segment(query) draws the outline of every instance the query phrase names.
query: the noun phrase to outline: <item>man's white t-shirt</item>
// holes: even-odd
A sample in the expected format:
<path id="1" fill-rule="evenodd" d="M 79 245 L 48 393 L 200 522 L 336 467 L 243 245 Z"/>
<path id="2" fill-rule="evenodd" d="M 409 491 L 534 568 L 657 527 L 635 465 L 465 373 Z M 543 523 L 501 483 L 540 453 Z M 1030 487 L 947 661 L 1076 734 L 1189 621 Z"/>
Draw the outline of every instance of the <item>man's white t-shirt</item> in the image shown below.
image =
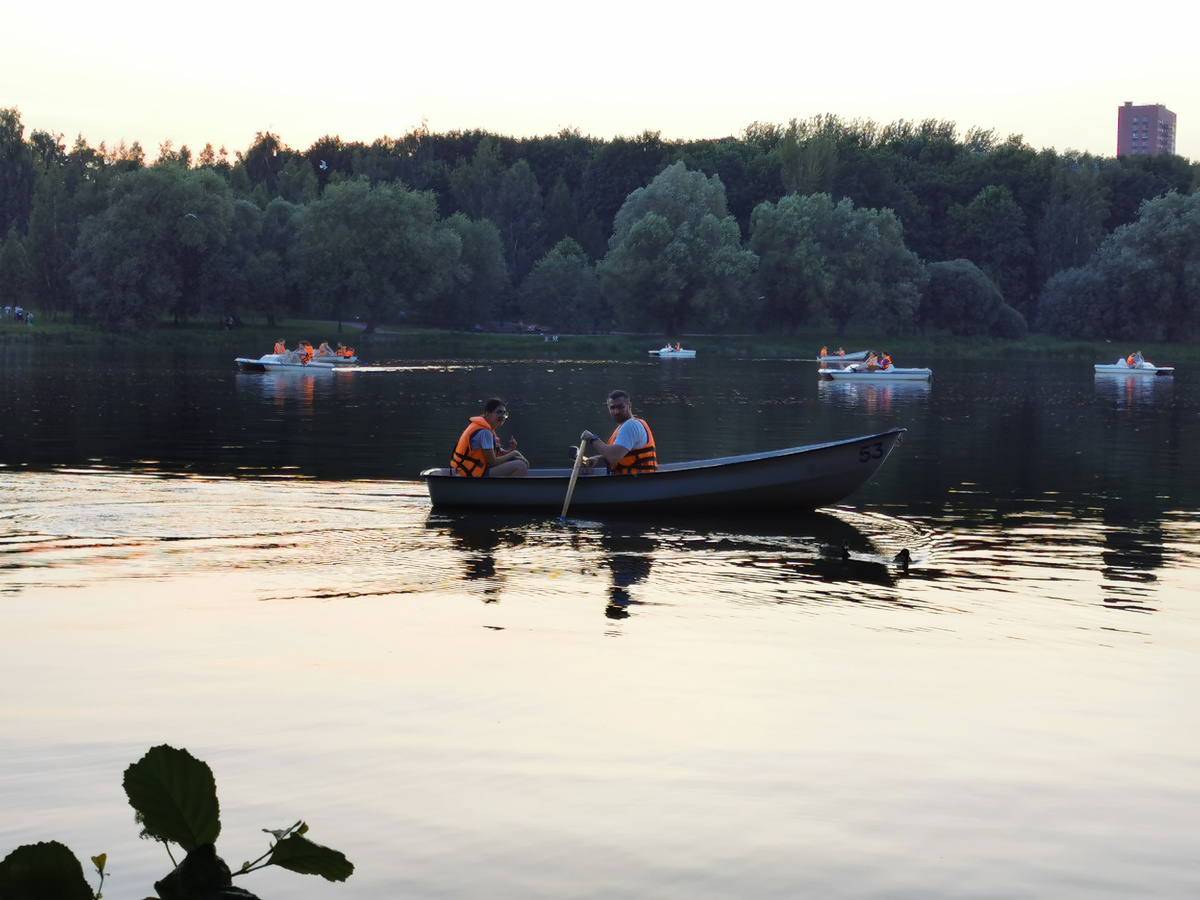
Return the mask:
<path id="1" fill-rule="evenodd" d="M 616 434 L 611 442 L 614 446 L 619 445 L 631 451 L 644 447 L 649 443 L 649 436 L 645 427 L 637 418 L 631 418 L 619 426 Z"/>

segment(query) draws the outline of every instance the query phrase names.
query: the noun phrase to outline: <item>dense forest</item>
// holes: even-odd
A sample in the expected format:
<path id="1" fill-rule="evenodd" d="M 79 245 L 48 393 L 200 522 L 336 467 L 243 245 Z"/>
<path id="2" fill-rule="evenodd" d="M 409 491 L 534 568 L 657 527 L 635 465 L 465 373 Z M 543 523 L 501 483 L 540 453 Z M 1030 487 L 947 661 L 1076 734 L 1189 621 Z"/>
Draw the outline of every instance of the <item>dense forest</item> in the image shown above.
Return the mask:
<path id="1" fill-rule="evenodd" d="M 1065 337 L 1179 341 L 1200 338 L 1200 165 L 1176 156 L 1108 158 L 1033 148 L 1017 137 L 973 129 L 960 138 L 951 121 L 876 123 L 827 116 L 780 125 L 753 123 L 737 138 L 665 142 L 657 132 L 605 140 L 565 130 L 554 136 L 515 138 L 475 131 L 435 134 L 424 129 L 362 145 L 327 136 L 301 152 L 262 132 L 244 153 L 163 145 L 152 165 L 139 145 L 97 148 L 36 129 L 26 140 L 17 108 L 0 111 L 0 305 L 23 306 L 43 319 L 85 321 L 110 330 L 135 330 L 166 321 L 266 321 L 298 316 L 469 329 L 521 321 L 563 332 L 639 330 L 671 334 L 727 329 L 785 333 L 803 326 L 869 325 L 893 334 L 934 331 L 1019 337 L 1033 330 Z"/>

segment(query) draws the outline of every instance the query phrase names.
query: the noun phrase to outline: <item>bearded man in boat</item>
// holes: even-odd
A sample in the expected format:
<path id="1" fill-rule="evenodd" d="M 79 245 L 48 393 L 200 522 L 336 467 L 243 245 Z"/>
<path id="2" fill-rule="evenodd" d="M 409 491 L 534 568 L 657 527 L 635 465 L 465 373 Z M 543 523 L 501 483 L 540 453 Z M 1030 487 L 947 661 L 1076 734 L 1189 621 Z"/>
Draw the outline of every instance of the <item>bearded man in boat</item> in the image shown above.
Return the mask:
<path id="1" fill-rule="evenodd" d="M 656 471 L 657 461 L 653 435 L 645 421 L 633 416 L 631 400 L 627 392 L 615 389 L 608 397 L 608 410 L 617 426 L 606 443 L 587 429 L 581 434 L 581 441 L 591 441 L 594 454 L 589 467 L 593 466 L 601 458 L 608 468 L 609 474 L 638 474 Z"/>
<path id="2" fill-rule="evenodd" d="M 451 468 L 455 474 L 471 477 L 520 477 L 528 474 L 529 462 L 517 449 L 516 439 L 511 437 L 508 450 L 497 453 L 501 446 L 495 430 L 508 418 L 506 403 L 501 398 L 491 398 L 485 405 L 483 415 L 470 418 L 469 424 L 460 437 L 452 455 Z"/>

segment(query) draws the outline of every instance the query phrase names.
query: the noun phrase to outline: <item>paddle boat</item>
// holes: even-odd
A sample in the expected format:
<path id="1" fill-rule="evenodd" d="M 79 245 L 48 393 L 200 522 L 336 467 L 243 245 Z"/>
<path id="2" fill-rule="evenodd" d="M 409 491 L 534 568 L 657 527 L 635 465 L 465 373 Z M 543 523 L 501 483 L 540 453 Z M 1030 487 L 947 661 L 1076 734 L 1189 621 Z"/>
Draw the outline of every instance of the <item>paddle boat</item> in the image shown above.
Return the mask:
<path id="1" fill-rule="evenodd" d="M 824 356 L 818 356 L 817 361 L 824 365 L 839 365 L 848 364 L 865 361 L 870 354 L 870 350 L 864 350 L 847 353 L 828 353 Z"/>
<path id="2" fill-rule="evenodd" d="M 1094 369 L 1096 374 L 1139 375 L 1144 376 L 1173 376 L 1175 367 L 1167 367 L 1157 366 L 1143 359 L 1140 354 L 1133 354 L 1133 365 L 1130 365 L 1127 358 L 1119 359 L 1113 364 L 1095 364 Z"/>
<path id="3" fill-rule="evenodd" d="M 890 382 L 904 382 L 929 381 L 933 372 L 927 368 L 903 368 L 892 366 L 885 368 L 869 368 L 859 362 L 842 369 L 822 369 L 819 374 L 822 379 L 828 380 L 854 382 L 867 381 Z"/>
<path id="4" fill-rule="evenodd" d="M 840 502 L 868 481 L 900 440 L 906 429 L 896 428 L 881 433 L 766 452 L 686 462 L 660 464 L 655 472 L 635 475 L 586 474 L 577 478 L 570 504 L 570 510 L 619 514 L 680 512 L 734 514 L 792 514 Z M 430 468 L 421 473 L 434 507 L 504 510 L 536 510 L 558 514 L 567 495 L 572 469 L 531 469 L 525 477 L 502 478 L 470 477 L 453 474 L 450 468 Z"/>
<path id="5" fill-rule="evenodd" d="M 314 356 L 313 361 L 316 362 L 330 363 L 334 365 L 346 365 L 357 364 L 358 360 L 357 355 L 340 356 L 335 353 L 331 354 L 324 353 L 317 351 Z"/>
<path id="6" fill-rule="evenodd" d="M 656 356 L 663 358 L 695 358 L 696 354 L 696 350 L 690 350 L 679 347 L 673 347 L 669 344 L 658 350 L 652 350 L 648 351 L 649 355 Z"/>
<path id="7" fill-rule="evenodd" d="M 334 363 L 324 360 L 319 361 L 315 358 L 307 363 L 301 362 L 297 354 L 291 352 L 282 354 L 267 354 L 257 359 L 239 358 L 235 360 L 242 372 L 263 372 L 272 371 L 317 373 L 322 372 L 331 372 L 338 368 Z"/>

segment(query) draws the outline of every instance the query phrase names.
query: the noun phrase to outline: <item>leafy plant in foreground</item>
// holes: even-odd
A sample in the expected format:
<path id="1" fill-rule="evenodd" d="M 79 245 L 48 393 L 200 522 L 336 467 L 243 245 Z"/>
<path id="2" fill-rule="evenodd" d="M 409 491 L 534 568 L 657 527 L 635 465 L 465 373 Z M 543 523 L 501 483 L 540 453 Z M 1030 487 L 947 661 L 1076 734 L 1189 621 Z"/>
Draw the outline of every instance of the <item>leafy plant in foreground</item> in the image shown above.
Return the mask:
<path id="1" fill-rule="evenodd" d="M 353 873 L 353 866 L 342 853 L 315 843 L 305 837 L 308 827 L 302 820 L 285 829 L 262 829 L 275 838 L 266 852 L 234 873 L 216 853 L 215 842 L 220 833 L 219 808 L 213 774 L 209 766 L 182 749 L 162 745 L 151 748 L 143 757 L 125 770 L 123 785 L 143 832 L 141 836 L 163 842 L 174 865 L 176 861 L 169 847 L 174 843 L 185 852 L 182 860 L 154 886 L 160 900 L 214 900 L 232 898 L 255 900 L 254 894 L 232 886 L 232 877 L 275 865 L 297 873 L 319 875 L 331 881 L 344 881 Z M 91 857 L 101 881 L 93 892 L 75 855 L 64 845 L 55 841 L 20 846 L 0 862 L 0 896 L 7 900 L 101 900 L 107 854 Z"/>

